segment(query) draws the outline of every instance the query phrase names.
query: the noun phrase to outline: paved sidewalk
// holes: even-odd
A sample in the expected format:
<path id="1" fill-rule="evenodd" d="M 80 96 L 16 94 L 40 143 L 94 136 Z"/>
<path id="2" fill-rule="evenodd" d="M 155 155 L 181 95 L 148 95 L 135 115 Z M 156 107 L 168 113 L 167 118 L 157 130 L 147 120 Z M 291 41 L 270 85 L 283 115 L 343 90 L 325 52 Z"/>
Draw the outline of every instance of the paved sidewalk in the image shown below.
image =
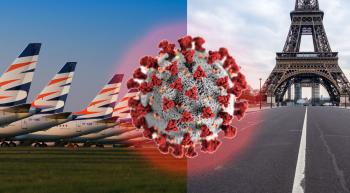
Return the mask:
<path id="1" fill-rule="evenodd" d="M 255 112 L 260 111 L 272 109 L 270 108 L 272 107 L 268 106 L 269 107 L 265 106 L 260 109 L 260 107 L 256 107 L 248 108 L 247 113 Z M 273 107 L 272 108 L 279 108 L 275 106 Z"/>

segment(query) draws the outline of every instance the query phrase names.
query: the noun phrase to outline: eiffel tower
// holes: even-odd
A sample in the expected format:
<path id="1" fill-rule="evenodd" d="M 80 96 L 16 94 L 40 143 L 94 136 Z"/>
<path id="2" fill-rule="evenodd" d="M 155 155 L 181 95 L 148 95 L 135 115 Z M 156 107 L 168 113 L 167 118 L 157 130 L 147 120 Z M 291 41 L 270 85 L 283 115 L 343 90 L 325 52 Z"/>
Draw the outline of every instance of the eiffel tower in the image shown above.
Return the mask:
<path id="1" fill-rule="evenodd" d="M 296 0 L 294 11 L 290 12 L 291 20 L 291 24 L 287 39 L 282 52 L 278 52 L 276 58 L 276 65 L 272 72 L 264 84 L 262 91 L 264 93 L 268 103 L 279 104 L 284 101 L 286 93 L 291 101 L 291 88 L 294 84 L 294 102 L 302 98 L 302 87 L 312 87 L 312 104 L 319 104 L 320 100 L 320 85 L 324 86 L 328 93 L 332 102 L 338 105 L 345 103 L 349 103 L 350 84 L 338 64 L 338 52 L 332 52 L 323 24 L 324 12 L 320 10 L 318 0 Z M 312 35 L 314 52 L 300 52 L 301 37 L 304 35 Z"/>

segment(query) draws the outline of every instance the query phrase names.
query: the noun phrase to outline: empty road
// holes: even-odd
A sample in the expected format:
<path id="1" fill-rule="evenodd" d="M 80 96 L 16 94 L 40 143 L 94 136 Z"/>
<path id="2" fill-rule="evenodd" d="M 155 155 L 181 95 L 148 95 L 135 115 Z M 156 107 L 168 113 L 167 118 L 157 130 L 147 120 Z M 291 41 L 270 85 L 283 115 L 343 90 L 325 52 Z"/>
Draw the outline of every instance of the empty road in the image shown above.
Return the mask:
<path id="1" fill-rule="evenodd" d="M 214 156 L 201 156 L 188 162 L 188 192 L 197 193 L 201 192 L 240 193 L 339 193 L 350 193 L 350 110 L 333 107 L 282 107 L 280 108 L 249 113 L 243 121 L 234 123 L 240 131 L 234 140 L 225 142 Z M 199 165 L 206 165 L 200 169 Z"/>

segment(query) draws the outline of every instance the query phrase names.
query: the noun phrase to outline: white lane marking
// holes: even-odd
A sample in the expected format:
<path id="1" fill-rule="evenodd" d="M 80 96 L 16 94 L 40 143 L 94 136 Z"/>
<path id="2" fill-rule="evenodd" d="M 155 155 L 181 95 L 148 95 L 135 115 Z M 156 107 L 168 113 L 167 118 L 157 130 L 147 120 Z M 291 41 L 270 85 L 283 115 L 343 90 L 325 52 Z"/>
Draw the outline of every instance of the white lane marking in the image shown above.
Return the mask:
<path id="1" fill-rule="evenodd" d="M 300 143 L 298 157 L 295 173 L 293 187 L 292 193 L 304 193 L 305 191 L 305 171 L 306 151 L 306 144 L 307 124 L 307 115 L 308 109 L 306 108 L 305 116 L 302 130 L 302 134 Z"/>

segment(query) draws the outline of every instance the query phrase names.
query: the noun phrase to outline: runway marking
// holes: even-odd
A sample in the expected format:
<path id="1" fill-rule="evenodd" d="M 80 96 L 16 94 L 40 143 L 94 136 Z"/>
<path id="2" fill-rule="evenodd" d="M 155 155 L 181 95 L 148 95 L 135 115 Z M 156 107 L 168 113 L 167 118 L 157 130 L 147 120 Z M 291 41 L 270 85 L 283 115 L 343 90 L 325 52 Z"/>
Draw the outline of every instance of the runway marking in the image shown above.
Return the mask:
<path id="1" fill-rule="evenodd" d="M 302 130 L 302 134 L 300 143 L 298 157 L 295 173 L 293 187 L 292 193 L 304 193 L 305 191 L 305 171 L 306 151 L 306 144 L 307 124 L 307 115 L 308 109 L 306 108 L 305 116 Z"/>

